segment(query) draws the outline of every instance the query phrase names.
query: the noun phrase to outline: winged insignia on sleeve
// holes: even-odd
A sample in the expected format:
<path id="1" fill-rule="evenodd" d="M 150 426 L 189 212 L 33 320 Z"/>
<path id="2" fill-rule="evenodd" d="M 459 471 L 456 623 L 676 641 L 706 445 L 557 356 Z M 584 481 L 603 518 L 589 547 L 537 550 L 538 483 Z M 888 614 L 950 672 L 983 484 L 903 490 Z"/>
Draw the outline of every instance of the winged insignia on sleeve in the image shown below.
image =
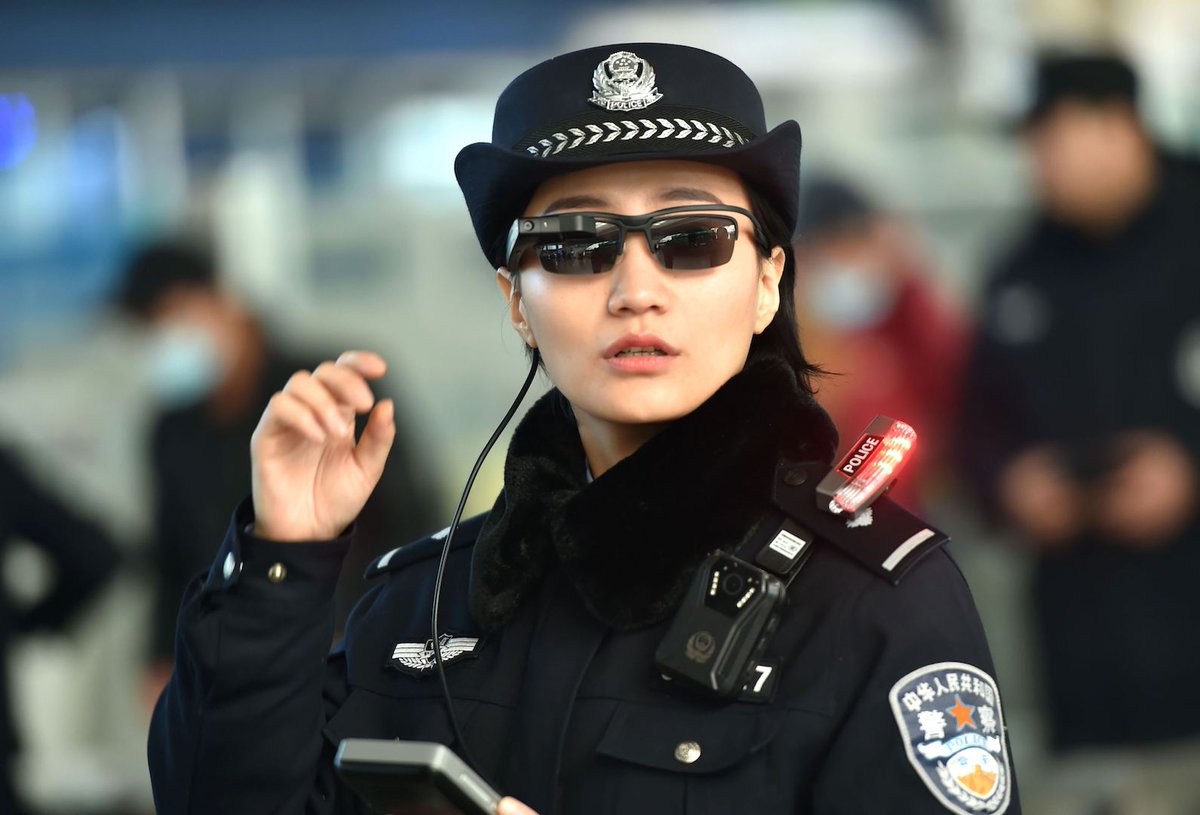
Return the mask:
<path id="1" fill-rule="evenodd" d="M 428 639 L 424 642 L 403 642 L 396 644 L 389 661 L 393 666 L 406 672 L 421 674 L 433 670 L 436 666 L 433 639 Z M 443 664 L 447 664 L 459 658 L 474 654 L 478 646 L 478 638 L 454 636 L 447 633 L 440 636 L 438 641 L 440 653 Z"/>

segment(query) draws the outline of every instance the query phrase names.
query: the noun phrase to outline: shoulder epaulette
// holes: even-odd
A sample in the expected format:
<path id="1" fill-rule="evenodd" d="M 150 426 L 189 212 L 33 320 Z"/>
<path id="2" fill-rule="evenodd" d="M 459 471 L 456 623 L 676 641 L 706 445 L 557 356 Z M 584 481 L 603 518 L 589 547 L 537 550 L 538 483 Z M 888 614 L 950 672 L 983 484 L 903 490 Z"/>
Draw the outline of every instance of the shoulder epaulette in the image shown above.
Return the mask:
<path id="1" fill-rule="evenodd" d="M 895 584 L 926 555 L 948 542 L 949 537 L 885 496 L 853 515 L 836 515 L 819 507 L 816 487 L 830 466 L 819 462 L 783 463 L 776 469 L 773 487 L 773 500 L 777 507 L 813 533 L 816 538 L 834 546 L 883 579 Z"/>
<path id="2" fill-rule="evenodd" d="M 367 568 L 363 577 L 370 579 L 385 573 L 395 571 L 428 558 L 440 556 L 449 527 L 426 537 L 393 549 L 377 558 Z M 452 551 L 460 549 L 473 544 L 486 516 L 482 514 L 461 522 L 452 545 Z"/>

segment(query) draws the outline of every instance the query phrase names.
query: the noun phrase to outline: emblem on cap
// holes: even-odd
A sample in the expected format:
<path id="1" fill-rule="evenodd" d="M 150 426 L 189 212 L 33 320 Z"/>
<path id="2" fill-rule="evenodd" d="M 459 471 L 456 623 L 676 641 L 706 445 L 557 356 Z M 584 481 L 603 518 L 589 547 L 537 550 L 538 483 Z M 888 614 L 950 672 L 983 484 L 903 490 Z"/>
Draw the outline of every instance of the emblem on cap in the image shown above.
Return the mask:
<path id="1" fill-rule="evenodd" d="M 995 681 L 985 672 L 969 664 L 948 662 L 923 667 L 902 678 L 891 690 L 889 698 L 910 762 L 934 795 L 946 808 L 961 815 L 1001 815 L 1008 807 L 1011 795 L 1011 766 L 1007 750 L 999 694 Z"/>
<path id="2" fill-rule="evenodd" d="M 434 648 L 432 638 L 422 642 L 398 643 L 393 650 L 389 663 L 393 667 L 405 673 L 416 675 L 422 675 L 436 667 L 434 656 Z M 479 642 L 478 638 L 458 637 L 443 633 L 439 639 L 439 649 L 443 665 L 475 653 Z"/>
<path id="3" fill-rule="evenodd" d="M 628 51 L 620 51 L 612 54 L 597 66 L 593 74 L 594 90 L 590 102 L 610 111 L 626 111 L 643 109 L 663 98 L 655 86 L 655 72 L 647 61 Z"/>

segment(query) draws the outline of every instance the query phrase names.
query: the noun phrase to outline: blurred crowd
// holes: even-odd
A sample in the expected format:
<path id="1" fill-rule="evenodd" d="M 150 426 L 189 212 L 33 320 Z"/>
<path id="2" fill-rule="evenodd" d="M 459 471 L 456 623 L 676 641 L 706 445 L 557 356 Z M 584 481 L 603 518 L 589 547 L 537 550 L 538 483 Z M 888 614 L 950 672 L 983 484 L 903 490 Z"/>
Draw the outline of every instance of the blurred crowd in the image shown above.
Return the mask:
<path id="1" fill-rule="evenodd" d="M 1026 99 L 969 125 L 1010 146 L 1025 180 L 955 177 L 964 203 L 975 185 L 1023 189 L 1006 216 L 925 224 L 898 184 L 882 183 L 871 165 L 806 159 L 797 250 L 797 316 L 806 354 L 826 371 L 817 394 L 848 444 L 879 413 L 909 421 L 919 432 L 918 454 L 893 495 L 946 529 L 978 599 L 997 659 L 1026 813 L 1145 815 L 1200 812 L 1200 640 L 1194 630 L 1200 612 L 1200 419 L 1200 163 L 1187 148 L 1200 146 L 1200 96 L 1169 147 L 1145 112 L 1157 86 L 1116 43 L 1091 41 L 1024 53 Z M 273 264 L 251 250 L 255 229 L 279 237 L 278 207 L 255 197 L 299 182 L 250 152 L 241 177 L 222 167 L 201 195 L 216 199 L 246 183 L 243 208 L 220 209 L 200 226 L 182 217 L 121 234 L 92 300 L 72 312 L 69 343 L 42 342 L 35 319 L 0 309 L 21 348 L 0 353 L 0 641 L 10 665 L 0 676 L 0 812 L 133 815 L 150 811 L 144 756 L 146 722 L 173 661 L 175 608 L 188 581 L 208 568 L 235 507 L 249 492 L 248 442 L 266 402 L 290 375 L 352 347 L 392 345 L 394 365 L 376 393 L 397 399 L 399 432 L 385 476 L 364 513 L 337 595 L 339 625 L 363 589 L 362 570 L 374 555 L 444 524 L 451 493 L 523 364 L 517 348 L 501 358 L 494 383 L 453 380 L 460 349 L 501 344 L 501 310 L 455 266 L 478 267 L 464 221 L 458 237 L 420 242 L 440 214 L 421 221 L 422 200 L 398 211 L 405 270 L 389 278 L 365 237 L 338 236 L 338 271 L 302 287 Z M 24 95 L 0 96 L 0 199 L 15 201 L 29 130 Z M 937 233 L 961 223 L 987 234 L 972 253 Z M 914 3 L 917 37 L 938 38 L 936 4 Z M 0 291 L 17 298 L 18 257 L 0 250 Z M 944 172 L 942 155 L 913 154 L 914 180 Z M 390 125 L 410 139 L 438 139 L 407 119 Z M 484 341 L 457 337 L 485 315 Z M 447 415 L 440 404 L 475 404 L 478 414 Z M 64 330 L 52 307 L 39 313 L 49 332 Z M 189 142 L 195 165 L 210 161 L 203 145 Z M 329 314 L 343 314 L 340 331 L 320 323 Z M 799 114 L 807 134 L 827 128 Z M 1200 61 L 1194 61 L 1189 86 L 1200 88 Z M 405 178 L 422 171 L 397 158 Z"/>

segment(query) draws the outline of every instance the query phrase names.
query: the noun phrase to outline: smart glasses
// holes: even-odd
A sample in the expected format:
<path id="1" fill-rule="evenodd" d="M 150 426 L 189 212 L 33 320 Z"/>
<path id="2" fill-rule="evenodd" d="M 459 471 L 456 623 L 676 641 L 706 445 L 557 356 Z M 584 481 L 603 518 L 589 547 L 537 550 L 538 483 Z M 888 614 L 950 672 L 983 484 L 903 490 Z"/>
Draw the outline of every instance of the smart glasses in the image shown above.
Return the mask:
<path id="1" fill-rule="evenodd" d="M 555 274 L 586 275 L 604 273 L 613 268 L 624 251 L 626 234 L 638 231 L 643 234 L 655 259 L 665 269 L 679 271 L 705 270 L 722 266 L 731 260 L 739 231 L 738 221 L 730 215 L 720 213 L 737 213 L 749 219 L 754 228 L 757 243 L 765 251 L 762 226 L 749 210 L 729 205 L 689 205 L 666 208 L 635 217 L 596 212 L 579 212 L 518 218 L 510 229 L 506 245 L 507 268 L 516 271 L 535 258 L 542 269 Z"/>

